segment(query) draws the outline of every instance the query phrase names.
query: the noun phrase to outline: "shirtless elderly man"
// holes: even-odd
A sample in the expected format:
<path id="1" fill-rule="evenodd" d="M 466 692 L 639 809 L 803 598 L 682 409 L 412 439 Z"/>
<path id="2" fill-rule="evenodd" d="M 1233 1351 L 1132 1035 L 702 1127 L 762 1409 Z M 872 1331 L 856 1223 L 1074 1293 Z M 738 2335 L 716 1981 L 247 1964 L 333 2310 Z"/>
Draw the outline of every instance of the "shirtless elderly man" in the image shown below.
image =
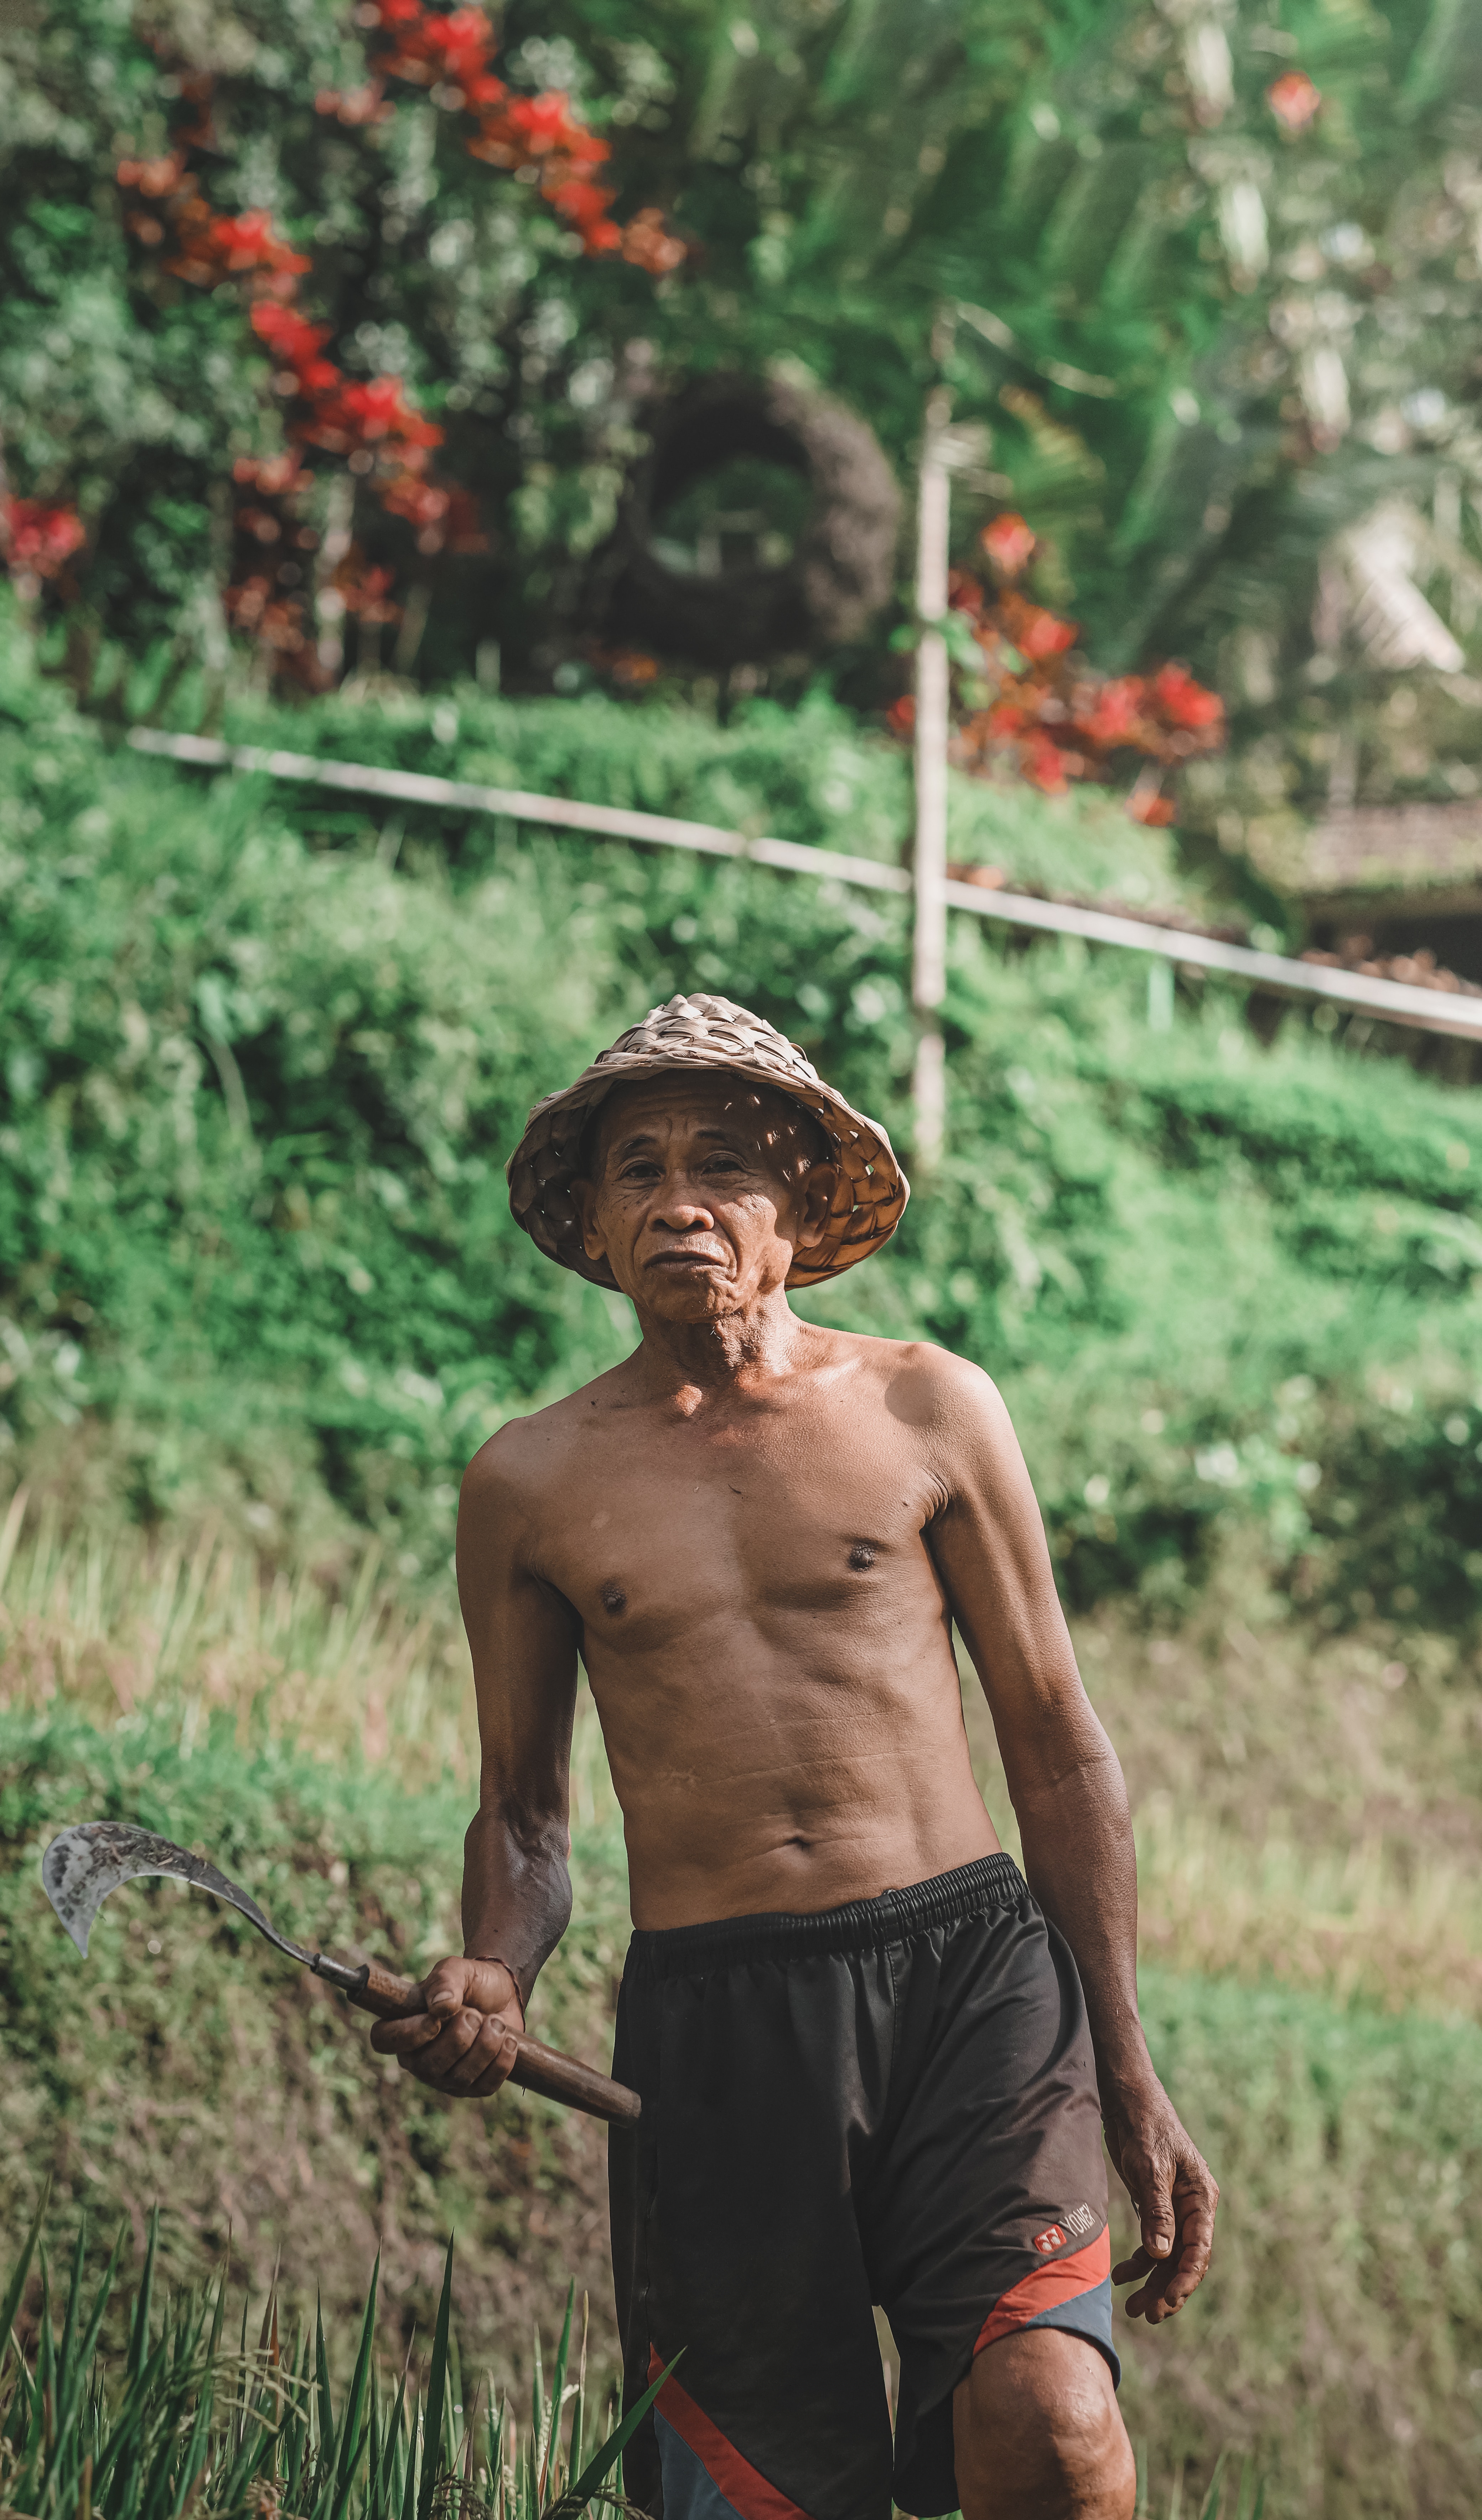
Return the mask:
<path id="1" fill-rule="evenodd" d="M 891 2508 L 977 2520 L 1128 2520 L 1135 2469 L 1116 2405 L 1103 2134 L 1142 2222 L 1128 2310 L 1157 2323 L 1184 2305 L 1207 2267 L 1217 2188 L 1152 2071 L 1136 2010 L 1136 1866 L 1122 1773 L 1080 1684 L 1028 1475 L 1002 1401 L 983 1372 L 929 1345 L 847 1334 L 799 1321 L 786 1288 L 818 1283 L 880 1247 L 908 1195 L 888 1141 L 770 1026 L 724 1000 L 697 996 L 656 1011 L 566 1091 L 538 1105 L 510 1169 L 515 1215 L 551 1258 L 632 1299 L 643 1337 L 630 1359 L 567 1400 L 501 1429 L 470 1466 L 460 1512 L 457 1565 L 480 1708 L 481 1803 L 466 1841 L 465 1956 L 430 1972 L 423 2014 L 378 2027 L 375 2043 L 444 2092 L 487 2094 L 501 2084 L 537 1974 L 569 1920 L 567 1765 L 579 1657 L 586 1666 L 625 1821 L 635 1928 L 620 1994 L 613 2072 L 643 2093 L 642 2123 L 611 2136 L 611 2230 L 629 2403 L 684 2349 L 626 2462 L 629 2496 L 663 2520 L 883 2520 Z M 1023 1844 L 1024 1877 L 1001 1848 L 968 1764 L 953 1622 L 985 1688 Z M 872 2305 L 887 2312 L 901 2363 L 894 2449 Z"/>

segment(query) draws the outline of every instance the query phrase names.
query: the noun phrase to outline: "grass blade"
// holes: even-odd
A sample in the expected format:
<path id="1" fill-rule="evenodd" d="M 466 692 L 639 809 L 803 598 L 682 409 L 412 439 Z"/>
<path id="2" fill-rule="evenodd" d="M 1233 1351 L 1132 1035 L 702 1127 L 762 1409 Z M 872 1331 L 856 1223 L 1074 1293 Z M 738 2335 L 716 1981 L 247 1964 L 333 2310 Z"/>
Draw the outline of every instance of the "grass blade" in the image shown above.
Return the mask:
<path id="1" fill-rule="evenodd" d="M 11 2349 L 13 2329 L 49 2201 L 50 2183 L 49 2178 L 43 2185 L 37 2207 L 20 2257 L 13 2270 L 0 2310 L 0 2370 L 4 2365 L 5 2358 Z"/>
<path id="2" fill-rule="evenodd" d="M 341 2428 L 336 2494 L 332 2509 L 332 2520 L 344 2520 L 354 2477 L 365 2443 L 363 2416 L 371 2377 L 381 2257 L 378 2253 L 366 2307 L 350 2396 Z"/>
<path id="3" fill-rule="evenodd" d="M 576 2520 L 619 2458 L 683 2355 L 683 2347 L 618 2424 L 572 2486 L 542 2516 L 542 2520 Z"/>
<path id="4" fill-rule="evenodd" d="M 432 2503 L 438 2476 L 448 2366 L 448 2345 L 451 2311 L 451 2283 L 455 2241 L 450 2233 L 443 2281 L 436 2321 L 427 2402 L 424 2416 L 423 2472 L 417 2505 L 417 2520 L 431 2520 Z"/>
<path id="5" fill-rule="evenodd" d="M 551 2402 L 542 2449 L 537 2493 L 539 2500 L 544 2504 L 554 2460 L 558 2452 L 565 2375 L 569 2355 L 574 2310 L 575 2283 L 573 2277 L 568 2285 L 563 2322 L 552 2378 Z"/>

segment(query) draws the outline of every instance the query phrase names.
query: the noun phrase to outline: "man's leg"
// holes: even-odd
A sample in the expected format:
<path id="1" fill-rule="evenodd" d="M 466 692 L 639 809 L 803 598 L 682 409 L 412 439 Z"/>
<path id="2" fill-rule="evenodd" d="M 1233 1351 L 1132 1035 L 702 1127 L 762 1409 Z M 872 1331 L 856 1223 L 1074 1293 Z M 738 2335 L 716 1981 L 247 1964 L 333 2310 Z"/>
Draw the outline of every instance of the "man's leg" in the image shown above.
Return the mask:
<path id="1" fill-rule="evenodd" d="M 1000 2338 L 978 2353 L 953 2397 L 955 2460 L 963 2520 L 1131 2520 L 1136 2498 L 1136 2465 L 1117 2406 L 1109 2366 L 1097 2347 L 1077 2335 L 1051 2328 L 1028 2328 Z"/>

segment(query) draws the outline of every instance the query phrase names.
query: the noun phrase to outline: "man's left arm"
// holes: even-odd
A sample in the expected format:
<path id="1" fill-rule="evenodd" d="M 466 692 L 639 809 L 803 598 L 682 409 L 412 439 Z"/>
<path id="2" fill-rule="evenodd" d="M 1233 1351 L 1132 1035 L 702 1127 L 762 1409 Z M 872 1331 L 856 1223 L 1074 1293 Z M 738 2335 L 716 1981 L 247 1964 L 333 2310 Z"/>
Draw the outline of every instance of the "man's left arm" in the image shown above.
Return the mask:
<path id="1" fill-rule="evenodd" d="M 975 1368 L 942 1356 L 935 1421 L 945 1501 L 926 1532 L 927 1543 L 987 1696 L 1021 1835 L 1026 1880 L 1075 1957 L 1087 2001 L 1108 2150 L 1140 2217 L 1142 2245 L 1113 2274 L 1138 2284 L 1126 2307 L 1155 2324 L 1184 2306 L 1208 2268 L 1218 2188 L 1152 2070 L 1137 2008 L 1137 1865 L 1126 1789 L 1117 1755 L 1085 1694 L 1056 1591 L 1041 1514 L 1008 1413 L 993 1383 Z"/>

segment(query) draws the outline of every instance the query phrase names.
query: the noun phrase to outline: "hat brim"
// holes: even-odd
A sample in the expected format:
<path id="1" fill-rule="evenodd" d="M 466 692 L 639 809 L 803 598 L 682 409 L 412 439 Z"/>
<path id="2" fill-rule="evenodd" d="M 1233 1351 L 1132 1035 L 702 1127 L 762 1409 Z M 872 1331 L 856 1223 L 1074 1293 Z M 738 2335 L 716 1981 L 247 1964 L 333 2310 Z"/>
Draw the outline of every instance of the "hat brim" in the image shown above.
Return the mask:
<path id="1" fill-rule="evenodd" d="M 839 1176 L 824 1240 L 795 1258 L 785 1283 L 793 1290 L 827 1282 L 877 1251 L 895 1231 L 909 1199 L 909 1185 L 883 1128 L 856 1110 L 829 1084 L 780 1076 L 775 1067 L 693 1046 L 684 1053 L 610 1053 L 573 1084 L 533 1107 L 524 1134 L 506 1167 L 514 1217 L 547 1256 L 595 1283 L 613 1289 L 617 1284 L 607 1262 L 589 1259 L 571 1186 L 581 1174 L 581 1141 L 592 1115 L 615 1089 L 651 1075 L 732 1074 L 800 1104 L 818 1120 L 828 1137 Z"/>

